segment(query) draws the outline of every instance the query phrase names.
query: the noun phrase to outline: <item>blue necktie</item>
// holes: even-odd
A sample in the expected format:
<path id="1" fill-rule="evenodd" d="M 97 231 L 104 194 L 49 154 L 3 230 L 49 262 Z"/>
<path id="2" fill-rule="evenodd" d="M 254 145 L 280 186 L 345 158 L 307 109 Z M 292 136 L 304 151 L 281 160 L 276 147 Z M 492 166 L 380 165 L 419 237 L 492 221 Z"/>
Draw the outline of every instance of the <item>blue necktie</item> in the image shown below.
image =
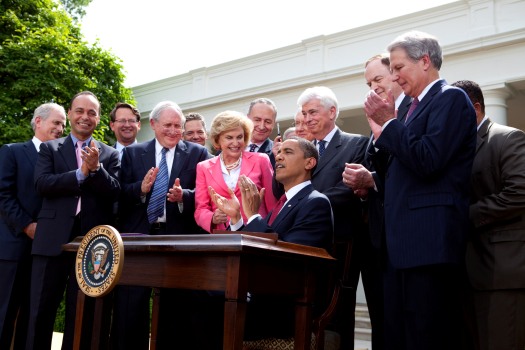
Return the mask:
<path id="1" fill-rule="evenodd" d="M 321 157 L 323 154 L 325 150 L 325 146 L 326 142 L 325 140 L 320 140 L 319 142 L 318 140 L 319 148 L 319 156 Z"/>
<path id="2" fill-rule="evenodd" d="M 166 200 L 166 196 L 168 191 L 168 170 L 166 160 L 166 152 L 169 150 L 166 148 L 162 148 L 162 156 L 161 160 L 159 164 L 159 171 L 156 178 L 153 188 L 152 195 L 151 195 L 147 210 L 148 220 L 150 224 L 156 222 L 158 218 L 163 216 L 164 212 L 164 205 Z"/>
<path id="3" fill-rule="evenodd" d="M 251 144 L 249 150 L 249 152 L 255 152 L 255 150 L 257 147 L 257 145 L 255 144 Z"/>

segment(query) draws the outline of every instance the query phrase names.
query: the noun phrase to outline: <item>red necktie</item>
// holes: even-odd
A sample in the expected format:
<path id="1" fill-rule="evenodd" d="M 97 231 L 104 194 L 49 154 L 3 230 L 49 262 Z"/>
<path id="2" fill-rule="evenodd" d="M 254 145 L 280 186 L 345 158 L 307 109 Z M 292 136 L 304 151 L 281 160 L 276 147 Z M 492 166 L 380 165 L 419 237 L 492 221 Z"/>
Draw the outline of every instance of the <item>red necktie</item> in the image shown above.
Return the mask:
<path id="1" fill-rule="evenodd" d="M 273 225 L 272 224 L 284 205 L 287 199 L 286 196 L 286 194 L 283 194 L 280 198 L 272 212 L 272 213 L 268 222 L 269 225 Z"/>
<path id="2" fill-rule="evenodd" d="M 416 108 L 419 102 L 418 97 L 414 98 L 410 106 L 406 116 L 405 123 L 405 125 L 408 121 L 413 112 Z"/>

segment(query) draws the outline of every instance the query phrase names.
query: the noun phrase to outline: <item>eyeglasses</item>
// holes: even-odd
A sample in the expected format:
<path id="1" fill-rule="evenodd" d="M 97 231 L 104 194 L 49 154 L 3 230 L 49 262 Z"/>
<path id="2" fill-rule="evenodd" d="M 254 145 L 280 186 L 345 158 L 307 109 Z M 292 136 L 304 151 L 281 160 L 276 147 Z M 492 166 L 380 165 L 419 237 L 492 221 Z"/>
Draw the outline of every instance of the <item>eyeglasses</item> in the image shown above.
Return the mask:
<path id="1" fill-rule="evenodd" d="M 115 123 L 118 123 L 123 125 L 128 124 L 132 125 L 138 123 L 138 121 L 134 119 L 123 119 L 119 120 L 115 120 Z"/>
<path id="2" fill-rule="evenodd" d="M 184 135 L 187 136 L 192 136 L 196 134 L 201 137 L 204 136 L 205 132 L 203 130 L 199 130 L 197 131 L 188 131 L 184 132 Z"/>

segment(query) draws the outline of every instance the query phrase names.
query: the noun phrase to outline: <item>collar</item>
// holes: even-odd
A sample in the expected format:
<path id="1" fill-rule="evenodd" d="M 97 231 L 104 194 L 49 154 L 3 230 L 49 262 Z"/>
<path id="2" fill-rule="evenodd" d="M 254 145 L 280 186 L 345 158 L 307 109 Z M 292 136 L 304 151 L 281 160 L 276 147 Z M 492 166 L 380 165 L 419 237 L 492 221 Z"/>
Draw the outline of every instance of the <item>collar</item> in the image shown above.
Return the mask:
<path id="1" fill-rule="evenodd" d="M 425 87 L 425 88 L 421 93 L 421 94 L 417 96 L 419 102 L 421 102 L 425 96 L 432 87 L 434 85 L 439 81 L 442 80 L 439 78 L 433 81 Z"/>
<path id="2" fill-rule="evenodd" d="M 312 183 L 310 182 L 312 181 L 308 180 L 296 185 L 289 189 L 286 193 L 287 202 L 291 199 L 304 188 Z"/>
<path id="3" fill-rule="evenodd" d="M 162 150 L 164 147 L 159 143 L 157 139 L 155 139 L 155 154 L 157 155 L 161 155 Z M 176 147 L 176 146 L 174 147 L 169 149 L 168 152 L 171 152 L 173 154 Z"/>
<path id="4" fill-rule="evenodd" d="M 479 131 L 479 130 L 484 123 L 489 119 L 488 115 L 485 115 L 484 117 L 477 127 L 477 131 Z"/>
<path id="5" fill-rule="evenodd" d="M 90 145 L 91 141 L 94 138 L 91 136 L 85 140 L 80 140 L 77 138 L 72 134 L 70 134 L 71 138 L 73 142 L 74 147 L 76 148 L 76 145 L 78 141 L 83 141 L 86 146 Z"/>
<path id="6" fill-rule="evenodd" d="M 336 126 L 323 138 L 320 140 L 315 141 L 317 142 L 322 140 L 326 141 L 326 145 L 330 143 L 332 139 L 336 132 L 339 128 Z"/>
<path id="7" fill-rule="evenodd" d="M 35 136 L 33 136 L 32 141 L 38 153 L 40 149 L 40 146 L 43 142 L 40 140 Z"/>

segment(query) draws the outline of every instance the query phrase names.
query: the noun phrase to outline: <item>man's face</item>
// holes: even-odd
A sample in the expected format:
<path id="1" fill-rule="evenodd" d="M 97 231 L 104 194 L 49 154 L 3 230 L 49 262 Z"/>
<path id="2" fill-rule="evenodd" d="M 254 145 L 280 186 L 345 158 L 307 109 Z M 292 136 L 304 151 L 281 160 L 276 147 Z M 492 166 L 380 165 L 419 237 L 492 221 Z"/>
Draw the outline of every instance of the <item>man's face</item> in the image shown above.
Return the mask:
<path id="1" fill-rule="evenodd" d="M 296 129 L 295 131 L 297 136 L 306 139 L 310 141 L 312 141 L 314 138 L 311 134 L 306 125 L 305 118 L 302 113 L 302 111 L 299 111 L 296 115 L 294 119 L 294 124 Z"/>
<path id="2" fill-rule="evenodd" d="M 131 109 L 122 107 L 116 110 L 115 117 L 115 121 L 110 123 L 110 127 L 114 133 L 119 143 L 125 146 L 132 144 L 136 139 L 137 134 L 141 127 L 140 122 L 136 121 L 137 117 L 133 113 Z"/>
<path id="3" fill-rule="evenodd" d="M 35 119 L 35 135 L 40 141 L 44 142 L 49 140 L 56 139 L 62 136 L 65 126 L 66 121 L 66 117 L 60 110 L 52 109 L 48 117 L 44 119 L 38 115 Z"/>
<path id="4" fill-rule="evenodd" d="M 316 99 L 312 99 L 306 103 L 302 107 L 302 113 L 305 118 L 305 121 L 308 129 L 314 138 L 319 139 L 323 138 L 335 127 L 336 113 L 336 107 L 334 106 L 327 108 L 322 105 L 320 100 Z"/>
<path id="5" fill-rule="evenodd" d="M 251 138 L 253 143 L 261 143 L 265 141 L 269 136 L 273 130 L 275 123 L 275 118 L 274 111 L 272 107 L 264 103 L 258 103 L 252 106 L 249 116 L 247 117 L 253 121 L 254 127 Z"/>
<path id="6" fill-rule="evenodd" d="M 276 180 L 289 188 L 303 181 L 307 178 L 307 173 L 312 169 L 315 164 L 315 158 L 305 158 L 297 140 L 291 139 L 283 142 L 279 150 L 276 160 L 275 172 Z"/>
<path id="7" fill-rule="evenodd" d="M 424 57 L 415 62 L 408 57 L 404 49 L 396 49 L 390 52 L 390 58 L 392 74 L 392 81 L 398 83 L 401 87 L 406 95 L 415 98 L 423 91 L 427 84 L 426 76 L 425 72 L 430 68 L 430 62 L 428 56 L 424 56 Z"/>
<path id="8" fill-rule="evenodd" d="M 151 118 L 150 123 L 151 127 L 154 132 L 155 137 L 158 141 L 163 147 L 172 148 L 176 146 L 181 139 L 182 135 L 182 128 L 181 117 L 177 111 L 171 108 L 169 108 L 162 111 L 157 122 Z"/>
<path id="9" fill-rule="evenodd" d="M 391 89 L 395 98 L 402 92 L 398 84 L 392 81 L 392 76 L 388 67 L 383 64 L 380 59 L 376 59 L 370 62 L 369 62 L 365 69 L 365 77 L 368 87 L 385 100 L 388 97 L 387 92 Z"/>
<path id="10" fill-rule="evenodd" d="M 184 130 L 184 134 L 183 136 L 185 141 L 193 142 L 201 145 L 205 147 L 205 142 L 207 138 L 207 134 L 200 120 L 193 120 L 185 122 Z"/>
<path id="11" fill-rule="evenodd" d="M 82 141 L 88 139 L 92 134 L 100 120 L 99 111 L 100 106 L 97 100 L 92 95 L 80 95 L 75 98 L 69 111 L 68 112 L 68 118 L 71 124 L 71 133 L 77 138 Z"/>

